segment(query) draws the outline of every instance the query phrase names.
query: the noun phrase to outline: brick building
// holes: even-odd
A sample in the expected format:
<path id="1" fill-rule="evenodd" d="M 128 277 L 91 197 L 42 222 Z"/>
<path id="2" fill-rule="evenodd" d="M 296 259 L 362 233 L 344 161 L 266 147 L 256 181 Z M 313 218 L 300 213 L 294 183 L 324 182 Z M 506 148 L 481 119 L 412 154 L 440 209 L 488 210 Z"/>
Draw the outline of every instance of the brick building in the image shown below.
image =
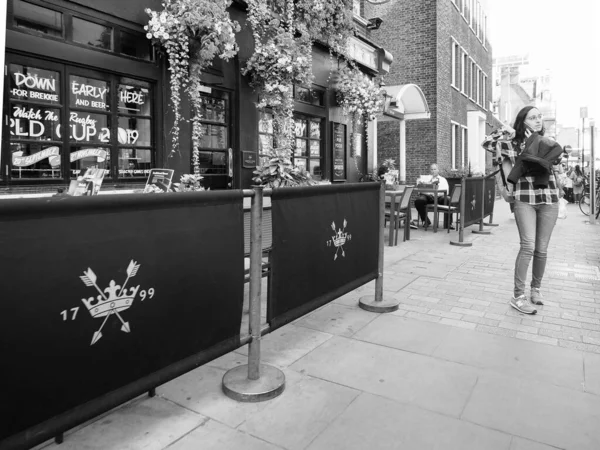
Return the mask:
<path id="1" fill-rule="evenodd" d="M 378 30 L 372 31 L 372 40 L 384 44 L 394 57 L 394 64 L 385 80 L 386 89 L 391 96 L 391 106 L 396 106 L 396 115 L 391 107 L 378 125 L 378 161 L 393 157 L 399 165 L 401 180 L 412 184 L 419 174 L 427 173 L 427 166 L 434 161 L 444 168 L 465 168 L 470 162 L 472 168 L 485 169 L 486 155 L 480 144 L 488 132 L 499 123 L 490 110 L 491 96 L 492 51 L 487 35 L 486 0 L 393 0 L 385 5 L 365 5 L 365 17 L 370 18 L 379 17 L 384 21 Z M 411 111 L 402 97 L 411 91 L 414 98 L 421 92 L 423 100 L 420 110 Z"/>

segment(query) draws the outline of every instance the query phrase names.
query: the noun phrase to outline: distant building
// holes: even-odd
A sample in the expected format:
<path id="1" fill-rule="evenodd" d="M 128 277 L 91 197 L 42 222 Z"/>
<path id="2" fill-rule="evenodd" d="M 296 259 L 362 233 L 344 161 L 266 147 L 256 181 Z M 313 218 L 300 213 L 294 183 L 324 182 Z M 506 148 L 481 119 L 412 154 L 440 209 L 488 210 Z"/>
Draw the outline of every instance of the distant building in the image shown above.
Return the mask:
<path id="1" fill-rule="evenodd" d="M 435 162 L 447 168 L 460 168 L 469 164 L 482 170 L 486 167 L 486 153 L 480 145 L 487 133 L 499 124 L 490 111 L 492 88 L 491 81 L 492 53 L 487 34 L 486 1 L 468 0 L 400 0 L 381 6 L 365 5 L 365 17 L 369 19 L 378 17 L 384 21 L 378 30 L 372 31 L 371 37 L 394 55 L 394 64 L 385 80 L 387 92 L 392 94 L 391 109 L 401 120 L 390 120 L 387 115 L 378 123 L 378 159 L 394 158 L 399 164 L 401 181 L 414 182 L 418 175 L 426 172 L 430 163 Z"/>

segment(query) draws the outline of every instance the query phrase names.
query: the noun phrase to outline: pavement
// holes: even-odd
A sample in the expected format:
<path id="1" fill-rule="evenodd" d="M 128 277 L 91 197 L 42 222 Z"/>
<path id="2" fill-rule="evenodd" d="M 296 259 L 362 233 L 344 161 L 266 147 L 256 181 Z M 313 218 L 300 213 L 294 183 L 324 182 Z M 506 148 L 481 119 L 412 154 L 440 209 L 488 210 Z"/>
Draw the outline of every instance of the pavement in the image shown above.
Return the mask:
<path id="1" fill-rule="evenodd" d="M 384 295 L 401 301 L 398 312 L 378 314 L 361 310 L 357 305 L 360 296 L 373 294 L 374 284 L 370 283 L 262 338 L 262 361 L 280 368 L 286 375 L 286 389 L 280 397 L 261 403 L 237 403 L 221 392 L 221 379 L 227 370 L 247 362 L 245 347 L 234 351 L 157 388 L 157 397 L 142 396 L 65 434 L 64 443 L 59 446 L 50 442 L 37 447 L 49 449 L 263 450 L 468 449 L 501 450 L 600 449 L 600 226 L 588 224 L 576 205 L 569 205 L 567 219 L 558 221 L 549 247 L 549 260 L 542 290 L 546 303 L 535 316 L 522 315 L 507 306 L 512 292 L 513 266 L 519 246 L 515 220 L 510 218 L 508 205 L 500 200 L 496 205 L 494 220 L 499 226 L 487 228 L 491 235 L 471 234 L 476 225 L 465 229 L 465 240 L 473 243 L 471 247 L 450 246 L 458 232 L 411 230 L 411 240 L 385 249 Z"/>

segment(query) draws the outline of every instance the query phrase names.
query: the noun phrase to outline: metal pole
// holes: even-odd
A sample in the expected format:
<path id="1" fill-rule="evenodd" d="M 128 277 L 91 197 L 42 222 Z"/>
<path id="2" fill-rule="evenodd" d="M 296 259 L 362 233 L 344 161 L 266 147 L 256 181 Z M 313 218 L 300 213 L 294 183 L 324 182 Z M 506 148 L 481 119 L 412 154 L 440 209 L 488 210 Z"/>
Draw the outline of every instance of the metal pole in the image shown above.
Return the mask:
<path id="1" fill-rule="evenodd" d="M 479 225 L 479 230 L 473 230 L 472 233 L 477 234 L 491 234 L 491 231 L 484 230 L 484 226 L 485 204 L 486 180 L 485 176 L 483 176 L 481 181 L 482 181 L 482 191 L 481 211 L 481 215 Z"/>
<path id="2" fill-rule="evenodd" d="M 584 126 L 585 120 L 585 118 L 582 118 L 582 124 L 581 143 L 581 163 L 582 161 L 581 167 L 582 173 L 584 170 L 584 142 L 585 134 L 584 129 L 585 131 L 585 124 Z"/>
<path id="3" fill-rule="evenodd" d="M 252 338 L 249 345 L 248 376 L 249 380 L 256 380 L 260 378 L 260 349 L 261 339 L 260 324 L 261 316 L 260 312 L 261 306 L 262 250 L 262 226 L 263 204 L 263 187 L 258 185 L 255 189 L 255 194 L 252 200 L 251 208 L 250 235 L 250 269 L 249 292 L 249 312 L 250 316 L 249 321 L 250 335 Z"/>
<path id="4" fill-rule="evenodd" d="M 472 242 L 463 242 L 464 236 L 464 225 L 466 205 L 466 179 L 462 177 L 461 184 L 460 211 L 459 239 L 458 241 L 450 241 L 450 245 L 463 246 L 472 246 Z"/>
<path id="5" fill-rule="evenodd" d="M 596 224 L 596 209 L 599 205 L 596 205 L 596 195 L 595 162 L 595 148 L 594 133 L 595 125 L 594 121 L 590 120 L 591 140 L 591 151 L 590 174 L 590 215 L 589 224 Z"/>
<path id="6" fill-rule="evenodd" d="M 382 302 L 383 298 L 383 281 L 384 259 L 384 235 L 385 213 L 385 181 L 382 181 L 380 186 L 379 205 L 379 236 L 378 249 L 379 247 L 378 256 L 378 276 L 375 282 L 375 302 Z M 394 198 L 390 210 L 390 223 L 394 218 L 392 217 L 395 200 Z M 395 228 L 395 223 L 394 226 L 395 233 L 399 232 Z M 409 226 L 406 223 L 405 226 Z"/>
<path id="7" fill-rule="evenodd" d="M 258 402 L 268 400 L 278 396 L 285 390 L 285 376 L 281 370 L 275 367 L 260 363 L 261 319 L 261 290 L 262 268 L 262 222 L 263 200 L 264 191 L 262 186 L 256 186 L 252 197 L 250 231 L 250 255 L 249 318 L 250 338 L 248 354 L 248 364 L 235 367 L 224 374 L 222 381 L 222 390 L 229 397 L 240 402 Z"/>
<path id="8" fill-rule="evenodd" d="M 384 239 L 385 207 L 385 181 L 380 182 L 379 203 L 379 230 L 378 253 L 378 273 L 375 282 L 375 295 L 362 296 L 359 300 L 359 307 L 368 311 L 380 313 L 384 313 L 396 311 L 399 307 L 400 300 L 393 297 L 389 298 L 383 298 L 383 282 L 384 260 Z M 390 221 L 394 219 L 390 214 Z M 410 226 L 406 222 L 404 226 Z"/>

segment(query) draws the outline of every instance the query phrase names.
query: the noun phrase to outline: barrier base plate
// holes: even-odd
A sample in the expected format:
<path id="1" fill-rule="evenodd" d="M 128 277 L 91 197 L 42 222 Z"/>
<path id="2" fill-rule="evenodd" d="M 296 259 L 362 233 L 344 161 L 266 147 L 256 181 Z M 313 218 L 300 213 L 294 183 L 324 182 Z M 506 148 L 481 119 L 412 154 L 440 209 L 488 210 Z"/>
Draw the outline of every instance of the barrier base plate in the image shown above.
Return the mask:
<path id="1" fill-rule="evenodd" d="M 468 247 L 472 246 L 472 242 L 464 242 L 454 241 L 450 241 L 450 245 L 460 246 L 464 247 Z"/>
<path id="2" fill-rule="evenodd" d="M 483 231 L 477 230 L 473 230 L 472 233 L 475 234 L 488 235 L 492 233 L 489 231 Z"/>
<path id="3" fill-rule="evenodd" d="M 392 312 L 398 310 L 400 301 L 396 299 L 383 297 L 381 301 L 375 301 L 375 295 L 370 295 L 368 296 L 364 296 L 359 299 L 359 307 L 367 311 L 378 313 L 383 313 Z"/>
<path id="4" fill-rule="evenodd" d="M 264 364 L 260 364 L 260 371 L 261 375 L 258 380 L 252 380 L 248 379 L 248 365 L 246 364 L 234 368 L 227 371 L 223 377 L 222 384 L 222 391 L 231 399 L 242 402 L 259 402 L 269 400 L 278 396 L 284 391 L 285 385 L 285 374 L 280 370 L 272 366 Z"/>
<path id="5" fill-rule="evenodd" d="M 493 227 L 499 226 L 499 224 L 493 223 L 485 223 L 482 225 L 486 226 Z"/>

